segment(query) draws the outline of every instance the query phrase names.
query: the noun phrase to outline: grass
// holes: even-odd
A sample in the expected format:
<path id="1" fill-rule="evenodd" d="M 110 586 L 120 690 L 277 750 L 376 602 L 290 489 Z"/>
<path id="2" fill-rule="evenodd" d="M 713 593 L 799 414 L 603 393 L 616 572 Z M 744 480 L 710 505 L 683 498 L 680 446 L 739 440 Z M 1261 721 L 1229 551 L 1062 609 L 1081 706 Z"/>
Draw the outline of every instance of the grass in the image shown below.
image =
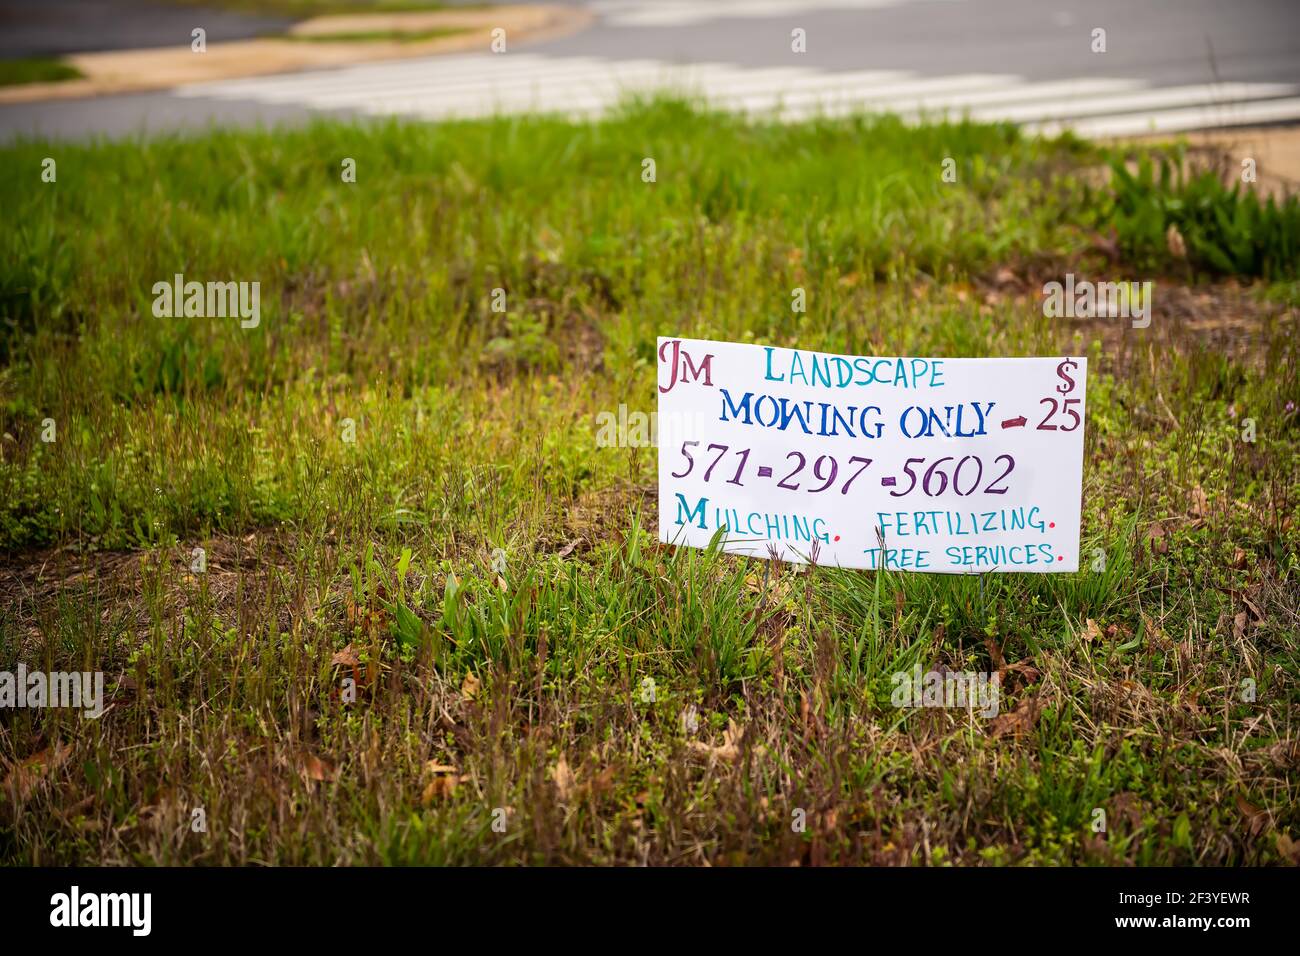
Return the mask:
<path id="1" fill-rule="evenodd" d="M 0 152 L 0 202 L 9 213 L 0 274 L 0 548 L 0 660 L 106 674 L 112 709 L 96 722 L 67 711 L 0 710 L 0 863 L 573 863 L 1268 864 L 1288 861 L 1300 832 L 1297 808 L 1297 496 L 1300 284 L 1283 268 L 1253 285 L 1146 244 L 1116 211 L 1126 195 L 1110 164 L 1136 158 L 1073 142 L 1024 140 L 1012 128 L 957 124 L 908 128 L 886 117 L 768 126 L 656 101 L 585 126 L 544 118 L 424 125 L 340 125 L 87 146 L 20 144 Z M 656 543 L 654 449 L 596 447 L 596 415 L 622 404 L 653 411 L 655 336 L 668 333 L 877 355 L 1090 355 L 1083 537 L 1106 561 L 1076 575 L 958 577 L 797 569 Z M 1040 285 L 1067 270 L 1108 279 L 1157 279 L 1152 327 L 1043 318 Z M 1004 673 L 1002 717 L 894 709 L 889 675 L 917 664 Z M 151 285 L 180 271 L 188 278 L 261 281 L 262 321 L 153 318 Z M 807 314 L 789 313 L 792 287 L 809 289 Z M 40 182 L 43 156 L 58 156 L 58 183 Z M 1151 180 L 1164 209 L 1180 187 Z M 942 181 L 944 158 L 957 158 L 958 183 Z M 492 312 L 492 289 L 506 289 L 508 312 Z M 356 160 L 356 183 L 340 181 L 343 158 Z M 643 158 L 656 159 L 657 182 L 641 181 Z"/>
<path id="2" fill-rule="evenodd" d="M 53 58 L 20 58 L 18 59 L 0 59 L 0 87 L 37 83 L 55 82 L 80 78 L 84 75 L 73 66 Z"/>

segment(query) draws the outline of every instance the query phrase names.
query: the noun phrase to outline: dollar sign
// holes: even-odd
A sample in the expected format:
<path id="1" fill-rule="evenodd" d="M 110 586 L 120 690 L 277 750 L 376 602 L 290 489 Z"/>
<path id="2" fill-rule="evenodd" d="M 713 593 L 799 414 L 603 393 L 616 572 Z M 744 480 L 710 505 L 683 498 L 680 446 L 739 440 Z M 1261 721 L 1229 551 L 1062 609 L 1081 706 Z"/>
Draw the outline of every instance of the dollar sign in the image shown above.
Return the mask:
<path id="1" fill-rule="evenodd" d="M 1060 394 L 1064 395 L 1073 391 L 1075 384 L 1074 380 L 1071 378 L 1067 369 L 1071 370 L 1079 368 L 1077 363 L 1069 358 L 1059 364 L 1057 370 L 1057 375 L 1067 384 L 1058 385 L 1056 389 Z"/>

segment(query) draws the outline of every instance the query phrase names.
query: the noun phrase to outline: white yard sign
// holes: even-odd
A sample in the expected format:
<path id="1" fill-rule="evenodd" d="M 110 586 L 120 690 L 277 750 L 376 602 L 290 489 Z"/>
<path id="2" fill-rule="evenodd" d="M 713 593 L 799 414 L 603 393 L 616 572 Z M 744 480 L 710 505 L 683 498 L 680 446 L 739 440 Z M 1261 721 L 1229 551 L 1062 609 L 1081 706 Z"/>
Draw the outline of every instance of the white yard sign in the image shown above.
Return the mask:
<path id="1" fill-rule="evenodd" d="M 1078 569 L 1086 373 L 1085 357 L 947 359 L 855 357 L 726 342 L 661 338 L 658 347 L 659 538 L 666 543 L 705 547 L 720 529 L 728 552 L 853 568 L 962 573 L 997 571 L 1074 571 Z"/>

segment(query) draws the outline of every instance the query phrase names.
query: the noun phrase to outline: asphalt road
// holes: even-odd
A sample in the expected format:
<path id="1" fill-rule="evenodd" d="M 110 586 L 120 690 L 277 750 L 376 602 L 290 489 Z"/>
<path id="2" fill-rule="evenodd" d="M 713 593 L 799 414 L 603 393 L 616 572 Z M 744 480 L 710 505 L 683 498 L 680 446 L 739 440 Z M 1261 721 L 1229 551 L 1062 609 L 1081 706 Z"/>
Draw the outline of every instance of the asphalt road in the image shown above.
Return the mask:
<path id="1" fill-rule="evenodd" d="M 243 13 L 147 0 L 0 0 L 0 59 L 53 56 L 79 52 L 160 47 L 186 42 L 194 26 L 203 26 L 211 42 L 243 39 L 282 31 L 294 21 L 281 17 L 252 16 Z"/>
<path id="2" fill-rule="evenodd" d="M 482 54 L 214 84 L 177 92 L 0 106 L 0 141 L 28 134 L 55 137 L 117 136 L 227 124 L 296 122 L 313 115 L 401 115 L 428 119 L 485 113 L 499 108 L 598 109 L 610 84 L 641 88 L 673 66 L 686 70 L 697 88 L 757 110 L 790 89 L 839 94 L 873 108 L 975 108 L 975 114 L 1053 129 L 1058 121 L 1081 122 L 1086 135 L 1138 132 L 1144 125 L 1163 130 L 1300 121 L 1300 2 L 1296 0 L 587 0 L 600 19 L 591 29 L 560 40 L 513 47 L 505 57 Z M 791 30 L 806 30 L 806 53 L 791 52 Z M 1105 53 L 1092 51 L 1095 28 L 1105 29 Z"/>

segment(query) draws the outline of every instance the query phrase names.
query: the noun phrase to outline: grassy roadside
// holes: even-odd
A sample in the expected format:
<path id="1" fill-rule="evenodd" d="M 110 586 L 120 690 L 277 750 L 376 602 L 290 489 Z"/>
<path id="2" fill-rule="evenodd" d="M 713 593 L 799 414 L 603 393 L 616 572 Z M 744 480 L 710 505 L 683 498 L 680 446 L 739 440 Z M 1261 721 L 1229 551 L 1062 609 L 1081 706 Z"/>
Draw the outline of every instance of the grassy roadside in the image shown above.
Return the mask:
<path id="1" fill-rule="evenodd" d="M 1277 863 L 1294 853 L 1297 817 L 1297 547 L 1300 371 L 1291 207 L 1245 213 L 1206 182 L 1105 174 L 1109 156 L 1077 143 L 1024 141 L 1010 128 L 952 125 L 908 129 L 889 118 L 766 127 L 659 102 L 589 126 L 535 118 L 433 126 L 341 126 L 90 147 L 23 145 L 0 152 L 0 200 L 11 213 L 0 277 L 0 547 L 0 661 L 107 673 L 114 706 L 96 723 L 63 711 L 0 711 L 0 859 L 7 863 L 705 862 L 720 863 Z M 1105 571 L 967 579 L 784 568 L 655 544 L 654 449 L 595 447 L 595 414 L 620 406 L 653 411 L 654 340 L 664 332 L 872 355 L 1089 354 L 1084 541 L 1106 553 Z M 1157 279 L 1152 328 L 1044 319 L 1038 287 L 1066 270 L 1107 279 Z M 1008 694 L 998 719 L 890 707 L 890 674 L 914 665 L 1002 671 Z M 262 282 L 262 321 L 153 318 L 150 287 L 180 271 L 188 278 Z M 808 313 L 789 313 L 794 286 L 808 289 Z M 44 156 L 57 157 L 58 183 L 40 182 Z M 491 311 L 492 289 L 506 289 L 508 312 Z M 356 160 L 356 183 L 340 181 L 343 158 Z M 656 159 L 657 182 L 642 182 L 643 158 Z M 956 158 L 958 182 L 942 181 L 944 158 Z"/>
<path id="2" fill-rule="evenodd" d="M 266 3 L 260 0 L 216 0 L 219 6 L 252 14 L 298 17 L 304 22 L 316 17 L 450 12 L 466 12 L 488 9 L 492 4 L 453 5 L 415 0 L 275 0 Z M 400 43 L 419 43 L 465 34 L 470 28 L 457 25 L 405 27 L 397 24 L 377 24 L 372 28 L 355 21 L 352 26 L 335 32 L 320 32 L 269 34 L 263 39 L 313 44 Z M 0 88 L 85 79 L 85 73 L 68 60 L 52 57 L 0 60 Z M 169 0 L 180 5 L 213 7 L 213 0 Z"/>
<path id="3" fill-rule="evenodd" d="M 21 59 L 0 59 L 0 87 L 37 83 L 56 82 L 81 78 L 81 72 L 71 65 L 54 58 L 23 58 Z"/>

